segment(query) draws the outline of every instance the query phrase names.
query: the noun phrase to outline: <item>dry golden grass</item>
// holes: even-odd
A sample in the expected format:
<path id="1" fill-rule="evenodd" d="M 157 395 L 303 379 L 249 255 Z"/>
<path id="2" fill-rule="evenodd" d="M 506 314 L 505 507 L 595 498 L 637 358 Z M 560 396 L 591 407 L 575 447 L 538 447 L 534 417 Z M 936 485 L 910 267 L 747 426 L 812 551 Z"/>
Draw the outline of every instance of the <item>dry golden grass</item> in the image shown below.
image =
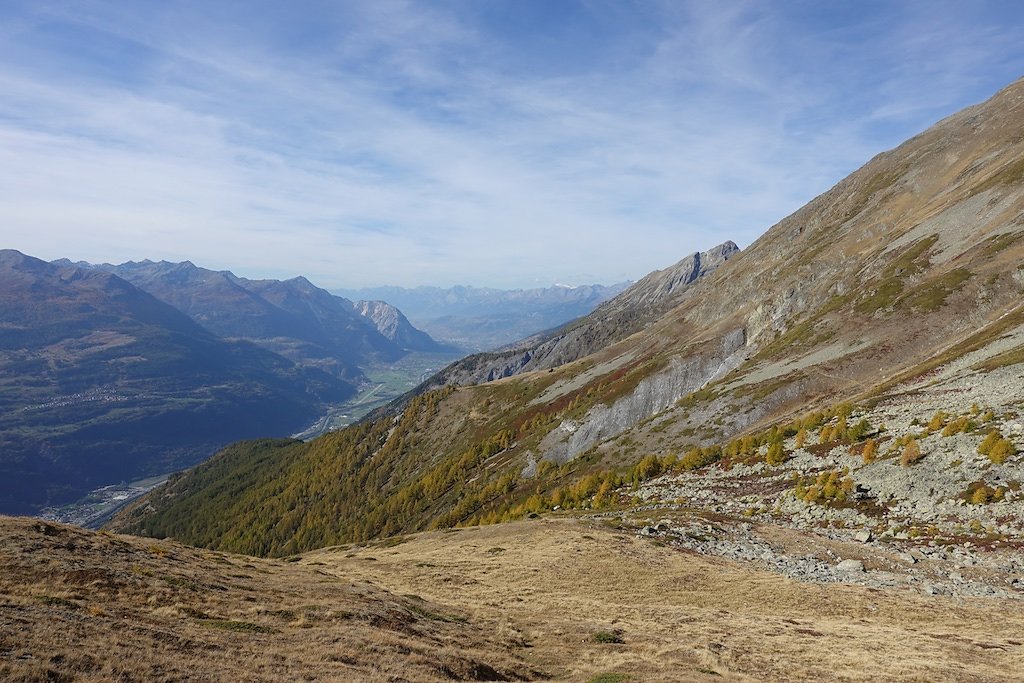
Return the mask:
<path id="1" fill-rule="evenodd" d="M 1024 604 L 988 599 L 956 600 L 843 585 L 804 584 L 734 562 L 686 553 L 592 523 L 553 519 L 424 534 L 393 547 L 341 551 L 320 551 L 304 556 L 303 563 L 323 562 L 326 572 L 370 580 L 399 593 L 417 593 L 427 599 L 454 606 L 477 624 L 492 624 L 495 631 L 520 637 L 531 646 L 523 655 L 532 666 L 550 673 L 557 680 L 585 682 L 602 673 L 622 673 L 637 681 L 1014 681 L 1024 669 Z M 595 633 L 619 633 L 623 644 L 595 643 Z"/>
<path id="2" fill-rule="evenodd" d="M 538 674 L 517 657 L 518 644 L 466 619 L 463 614 L 421 599 L 395 595 L 375 585 L 306 564 L 262 560 L 198 550 L 167 542 L 108 535 L 28 519 L 0 517 L 0 681 L 246 681 L 259 680 L 414 681 L 536 678 Z"/>
<path id="3" fill-rule="evenodd" d="M 24 519 L 0 518 L 0 680 L 342 680 L 346 681 L 549 680 L 605 681 L 1012 681 L 1024 670 L 1024 609 L 1019 602 L 988 599 L 954 600 L 848 586 L 803 584 L 728 561 L 681 552 L 590 522 L 550 519 L 426 534 L 364 546 L 323 549 L 288 563 L 197 550 L 172 543 L 101 534 Z"/>

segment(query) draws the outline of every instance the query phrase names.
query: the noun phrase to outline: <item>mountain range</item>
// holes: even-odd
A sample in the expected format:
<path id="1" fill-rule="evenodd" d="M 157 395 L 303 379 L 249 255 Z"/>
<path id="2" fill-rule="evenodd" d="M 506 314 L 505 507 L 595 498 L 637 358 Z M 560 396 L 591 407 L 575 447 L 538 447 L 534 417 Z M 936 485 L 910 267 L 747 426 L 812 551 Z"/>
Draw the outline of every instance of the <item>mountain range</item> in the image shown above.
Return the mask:
<path id="1" fill-rule="evenodd" d="M 360 289 L 336 290 L 337 294 L 354 299 L 371 299 L 387 301 L 402 310 L 420 328 L 436 338 L 472 351 L 490 350 L 516 342 L 531 335 L 561 326 L 567 322 L 588 314 L 597 306 L 625 289 L 631 283 L 626 282 L 613 285 L 586 285 L 574 287 L 559 285 L 543 288 L 506 290 L 466 286 L 444 288 L 425 286 L 410 289 L 390 286 Z"/>
<path id="2" fill-rule="evenodd" d="M 192 465 L 237 438 L 288 434 L 304 427 L 330 406 L 353 396 L 364 377 L 361 364 L 398 359 L 412 350 L 436 350 L 442 347 L 410 325 L 400 312 L 383 302 L 351 303 L 314 286 L 305 279 L 253 281 L 183 263 L 145 262 L 99 267 L 62 260 L 50 264 L 12 250 L 0 251 L 0 437 L 0 499 L 3 512 L 23 513 L 71 501 L 87 491 L 106 484 L 163 474 Z"/>
<path id="3" fill-rule="evenodd" d="M 76 264 L 114 273 L 161 300 L 174 306 L 214 333 L 226 338 L 246 339 L 304 365 L 316 366 L 343 379 L 363 379 L 359 367 L 367 362 L 395 360 L 410 351 L 436 351 L 442 346 L 411 325 L 400 311 L 381 301 L 360 301 L 356 303 L 316 287 L 303 276 L 285 280 L 252 280 L 238 277 L 229 271 L 216 271 L 196 266 L 190 262 L 142 261 L 111 265 Z"/>
<path id="4" fill-rule="evenodd" d="M 232 551 L 274 555 L 434 528 L 502 521 L 547 511 L 621 505 L 649 478 L 667 472 L 683 481 L 702 476 L 685 498 L 725 504 L 720 482 L 736 476 L 737 501 L 768 521 L 799 497 L 796 512 L 875 527 L 935 525 L 933 534 L 953 534 L 978 517 L 997 525 L 1006 508 L 962 507 L 955 501 L 980 489 L 997 506 L 1015 499 L 1023 473 L 1019 459 L 968 456 L 981 436 L 943 442 L 937 433 L 954 421 L 970 433 L 981 429 L 980 413 L 1011 454 L 1021 447 L 1018 422 L 1024 339 L 1024 83 L 1017 82 L 986 102 L 955 115 L 872 161 L 776 225 L 743 252 L 719 248 L 716 266 L 658 303 L 657 275 L 620 294 L 624 319 L 637 324 L 573 346 L 581 350 L 538 363 L 536 372 L 480 373 L 471 385 L 448 385 L 399 402 L 395 412 L 307 443 L 284 441 L 238 444 L 146 498 L 118 520 L 116 528 Z M 928 433 L 917 429 L 927 415 L 912 416 L 914 402 L 932 406 L 945 395 L 946 404 Z M 608 331 L 602 319 L 620 308 L 614 301 L 569 329 Z M 867 491 L 847 520 L 838 502 L 859 485 Z M 845 459 L 868 448 L 869 454 L 855 471 Z M 820 448 L 808 452 L 808 431 L 819 433 Z M 884 463 L 873 458 L 884 443 Z"/>
<path id="5" fill-rule="evenodd" d="M 190 465 L 229 441 L 249 435 L 288 432 L 316 414 L 322 404 L 340 400 L 354 393 L 351 385 L 315 369 L 299 367 L 277 355 L 249 343 L 223 340 L 174 308 L 112 274 L 46 262 L 10 250 L 0 251 L 0 400 L 2 404 L 0 497 L 5 512 L 30 512 L 43 505 L 66 501 L 95 486 L 160 473 Z"/>

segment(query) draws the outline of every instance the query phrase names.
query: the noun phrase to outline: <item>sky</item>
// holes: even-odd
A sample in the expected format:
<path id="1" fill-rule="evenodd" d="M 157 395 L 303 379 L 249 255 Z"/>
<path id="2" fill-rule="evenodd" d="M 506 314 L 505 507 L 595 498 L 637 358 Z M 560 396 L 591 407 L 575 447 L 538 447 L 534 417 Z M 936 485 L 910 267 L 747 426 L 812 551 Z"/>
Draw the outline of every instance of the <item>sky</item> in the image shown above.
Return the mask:
<path id="1" fill-rule="evenodd" d="M 248 277 L 306 277 L 322 287 L 455 285 L 513 288 L 631 280 L 731 238 L 742 247 L 874 156 L 1024 75 L 1024 2 L 903 1 L 551 0 L 182 1 L 64 2 L 6 0 L 0 8 L 0 245 L 43 258 L 117 263 L 128 260 L 183 260 Z"/>

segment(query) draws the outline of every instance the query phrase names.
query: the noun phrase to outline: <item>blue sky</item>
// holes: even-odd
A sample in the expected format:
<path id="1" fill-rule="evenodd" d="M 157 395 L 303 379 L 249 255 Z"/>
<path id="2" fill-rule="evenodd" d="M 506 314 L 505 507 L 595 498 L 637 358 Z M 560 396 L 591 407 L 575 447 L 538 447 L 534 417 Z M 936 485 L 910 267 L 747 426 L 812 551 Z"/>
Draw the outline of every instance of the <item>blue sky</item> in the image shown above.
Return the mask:
<path id="1" fill-rule="evenodd" d="M 147 258 L 183 260 L 252 277 L 306 276 L 323 287 L 466 284 L 508 287 L 630 280 L 730 238 L 742 246 L 878 153 L 1024 75 L 1024 2 L 805 2 L 489 0 L 324 2 L 43 2 L 0 3 L 0 204 L 4 210 L 2 245 L 41 257 L 114 262 Z"/>

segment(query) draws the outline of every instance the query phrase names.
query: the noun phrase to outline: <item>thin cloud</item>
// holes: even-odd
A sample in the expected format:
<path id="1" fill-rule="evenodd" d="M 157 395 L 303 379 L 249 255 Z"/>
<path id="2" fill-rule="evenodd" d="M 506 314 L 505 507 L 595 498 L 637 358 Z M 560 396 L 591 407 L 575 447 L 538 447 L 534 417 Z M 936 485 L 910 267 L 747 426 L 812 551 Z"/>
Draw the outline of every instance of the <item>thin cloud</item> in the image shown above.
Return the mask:
<path id="1" fill-rule="evenodd" d="M 377 2 L 296 8 L 168 3 L 81 4 L 7 9 L 0 59 L 0 198 L 7 210 L 6 245 L 40 256 L 107 261 L 147 258 L 184 259 L 254 277 L 305 275 L 322 286 L 455 284 L 504 286 L 631 279 L 728 238 L 744 244 L 877 153 L 963 105 L 983 98 L 1015 77 L 1023 62 L 1014 21 L 988 10 L 929 14 L 925 5 L 870 6 L 867 13 L 830 14 L 813 5 L 786 10 L 758 3 L 566 3 L 545 35 L 528 35 L 505 20 L 519 12 L 545 13 L 541 4 Z M 141 55 L 139 63 L 118 67 L 117 54 Z"/>

